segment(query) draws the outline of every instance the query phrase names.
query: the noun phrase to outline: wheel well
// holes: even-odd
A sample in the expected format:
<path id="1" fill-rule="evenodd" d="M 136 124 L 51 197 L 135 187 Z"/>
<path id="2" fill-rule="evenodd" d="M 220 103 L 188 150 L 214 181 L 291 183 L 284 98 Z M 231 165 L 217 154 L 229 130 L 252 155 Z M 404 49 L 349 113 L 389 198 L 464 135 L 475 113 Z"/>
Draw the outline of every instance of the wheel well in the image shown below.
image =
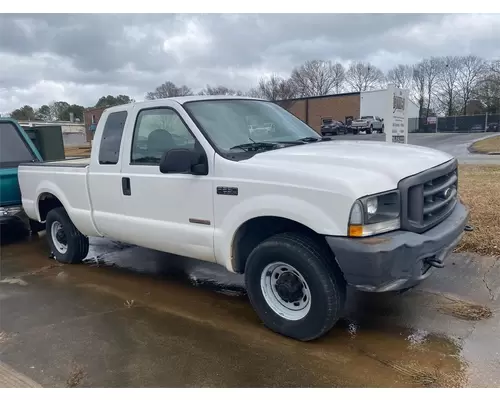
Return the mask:
<path id="1" fill-rule="evenodd" d="M 310 237 L 324 241 L 324 238 L 306 226 L 295 221 L 279 217 L 264 216 L 266 217 L 258 217 L 247 221 L 239 227 L 234 237 L 231 251 L 233 270 L 237 273 L 244 273 L 246 261 L 251 252 L 258 244 L 272 236 L 280 233 L 291 232 L 300 232 Z"/>
<path id="2" fill-rule="evenodd" d="M 55 196 L 50 193 L 43 193 L 39 198 L 38 205 L 39 215 L 42 222 L 46 219 L 48 212 L 53 209 L 59 207 L 63 207 L 63 206 L 59 199 Z"/>

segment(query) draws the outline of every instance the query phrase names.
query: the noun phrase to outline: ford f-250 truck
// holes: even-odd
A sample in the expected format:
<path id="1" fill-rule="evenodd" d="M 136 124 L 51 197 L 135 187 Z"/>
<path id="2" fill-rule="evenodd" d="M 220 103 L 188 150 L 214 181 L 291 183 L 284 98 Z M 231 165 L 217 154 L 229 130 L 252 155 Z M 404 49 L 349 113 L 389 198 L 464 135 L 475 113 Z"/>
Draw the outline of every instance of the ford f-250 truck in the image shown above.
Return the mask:
<path id="1" fill-rule="evenodd" d="M 89 247 L 88 237 L 97 236 L 223 265 L 230 271 L 244 276 L 250 302 L 266 326 L 284 335 L 305 341 L 317 338 L 331 329 L 343 312 L 347 285 L 370 292 L 397 291 L 413 287 L 443 265 L 445 258 L 459 242 L 465 230 L 468 212 L 458 197 L 457 161 L 450 155 L 428 148 L 409 145 L 353 141 L 332 141 L 321 136 L 300 120 L 274 103 L 256 99 L 224 96 L 201 96 L 164 99 L 118 106 L 105 110 L 97 126 L 90 159 L 22 165 L 19 170 L 23 206 L 29 217 L 45 223 L 49 245 L 56 259 L 66 263 L 77 263 L 86 257 Z M 247 123 L 249 115 L 275 128 L 254 139 Z"/>

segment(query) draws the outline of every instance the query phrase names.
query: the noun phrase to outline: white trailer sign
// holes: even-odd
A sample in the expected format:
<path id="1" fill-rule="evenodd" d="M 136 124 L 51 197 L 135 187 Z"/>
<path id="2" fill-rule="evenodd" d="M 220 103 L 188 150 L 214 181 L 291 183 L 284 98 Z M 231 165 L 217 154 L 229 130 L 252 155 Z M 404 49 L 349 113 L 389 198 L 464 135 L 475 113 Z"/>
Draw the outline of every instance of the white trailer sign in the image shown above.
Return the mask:
<path id="1" fill-rule="evenodd" d="M 390 84 L 387 89 L 386 114 L 384 118 L 384 123 L 386 134 L 386 142 L 395 143 L 408 143 L 408 129 L 407 125 L 408 119 L 408 101 L 409 91 L 407 90 L 397 88 L 394 84 Z"/>

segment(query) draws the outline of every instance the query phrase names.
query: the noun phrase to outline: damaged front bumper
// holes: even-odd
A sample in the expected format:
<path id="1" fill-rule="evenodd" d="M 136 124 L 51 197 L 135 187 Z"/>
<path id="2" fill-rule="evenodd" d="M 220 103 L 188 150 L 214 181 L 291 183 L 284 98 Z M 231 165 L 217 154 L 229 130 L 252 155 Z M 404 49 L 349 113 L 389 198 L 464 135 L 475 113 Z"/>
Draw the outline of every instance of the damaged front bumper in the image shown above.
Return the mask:
<path id="1" fill-rule="evenodd" d="M 362 291 L 377 292 L 397 291 L 413 287 L 431 275 L 435 267 L 441 268 L 446 257 L 451 253 L 461 240 L 468 220 L 469 213 L 465 206 L 459 202 L 451 215 L 437 226 L 421 234 L 407 231 L 397 231 L 366 238 L 326 237 L 327 242 L 334 254 L 348 284 Z"/>

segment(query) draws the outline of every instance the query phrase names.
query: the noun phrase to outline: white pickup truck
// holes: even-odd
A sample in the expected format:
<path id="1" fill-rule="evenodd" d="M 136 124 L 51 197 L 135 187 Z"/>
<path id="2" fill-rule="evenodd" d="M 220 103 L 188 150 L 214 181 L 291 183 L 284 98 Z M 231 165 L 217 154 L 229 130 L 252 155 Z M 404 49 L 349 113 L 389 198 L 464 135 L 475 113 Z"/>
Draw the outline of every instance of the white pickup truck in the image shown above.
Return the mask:
<path id="1" fill-rule="evenodd" d="M 79 263 L 86 257 L 89 247 L 88 237 L 97 236 L 220 264 L 232 272 L 244 275 L 250 303 L 268 328 L 287 336 L 304 341 L 314 339 L 328 332 L 342 315 L 347 285 L 370 292 L 397 291 L 413 287 L 443 265 L 444 259 L 459 242 L 465 230 L 468 212 L 458 198 L 457 161 L 450 155 L 427 148 L 408 145 L 355 141 L 332 141 L 321 136 L 300 120 L 274 103 L 256 99 L 224 96 L 201 96 L 164 99 L 117 106 L 105 110 L 97 126 L 90 159 L 21 164 L 19 174 L 23 207 L 30 218 L 45 223 L 49 245 L 56 259 L 66 263 Z M 260 124 L 272 124 L 273 129 L 260 131 L 253 138 L 247 122 L 250 118 Z"/>

